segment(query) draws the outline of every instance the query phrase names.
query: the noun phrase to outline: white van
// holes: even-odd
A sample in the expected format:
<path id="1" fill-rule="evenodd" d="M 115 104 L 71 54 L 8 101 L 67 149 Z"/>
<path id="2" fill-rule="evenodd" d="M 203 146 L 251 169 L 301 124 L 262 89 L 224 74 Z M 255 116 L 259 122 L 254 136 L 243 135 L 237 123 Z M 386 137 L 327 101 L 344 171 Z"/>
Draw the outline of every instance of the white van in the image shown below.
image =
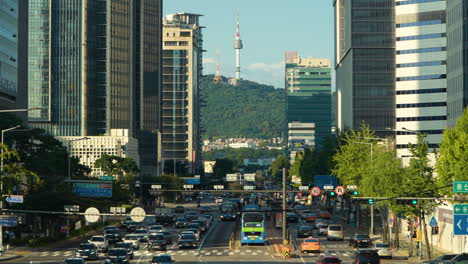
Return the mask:
<path id="1" fill-rule="evenodd" d="M 339 240 L 343 241 L 344 240 L 344 236 L 343 227 L 340 225 L 329 225 L 327 231 L 327 240 Z"/>

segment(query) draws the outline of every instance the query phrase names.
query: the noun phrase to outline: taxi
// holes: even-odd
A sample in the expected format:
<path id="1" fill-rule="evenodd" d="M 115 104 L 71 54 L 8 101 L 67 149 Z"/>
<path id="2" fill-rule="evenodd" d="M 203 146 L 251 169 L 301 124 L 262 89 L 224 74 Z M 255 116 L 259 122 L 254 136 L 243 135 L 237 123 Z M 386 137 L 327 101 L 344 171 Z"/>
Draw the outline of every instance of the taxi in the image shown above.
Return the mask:
<path id="1" fill-rule="evenodd" d="M 319 253 L 320 251 L 320 243 L 319 239 L 315 238 L 306 238 L 301 242 L 300 246 L 301 250 L 302 253 L 311 252 L 315 252 Z"/>

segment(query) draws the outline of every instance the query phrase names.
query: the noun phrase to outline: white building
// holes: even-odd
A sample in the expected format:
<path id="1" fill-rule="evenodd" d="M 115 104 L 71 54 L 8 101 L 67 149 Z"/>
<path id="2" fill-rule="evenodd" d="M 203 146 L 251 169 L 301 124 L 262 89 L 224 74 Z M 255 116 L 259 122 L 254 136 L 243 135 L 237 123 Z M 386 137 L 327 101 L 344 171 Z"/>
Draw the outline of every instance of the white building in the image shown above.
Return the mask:
<path id="1" fill-rule="evenodd" d="M 72 156 L 80 159 L 80 163 L 89 167 L 92 169 L 91 176 L 99 176 L 103 175 L 101 169 L 94 166 L 95 161 L 105 154 L 121 157 L 130 157 L 139 165 L 138 143 L 137 139 L 128 136 L 128 129 L 111 129 L 111 135 L 104 136 L 72 137 L 55 137 L 60 141 L 68 148 Z"/>
<path id="2" fill-rule="evenodd" d="M 230 143 L 228 146 L 231 148 L 256 148 L 256 145 L 254 143 L 248 142 L 241 142 L 237 143 Z"/>
<path id="3" fill-rule="evenodd" d="M 292 123 L 288 123 L 288 148 L 290 151 L 290 160 L 293 162 L 298 151 L 302 151 L 306 148 L 314 147 L 315 143 L 315 123 L 308 123 L 294 122 Z M 303 143 L 303 146 L 295 146 L 295 145 Z"/>
<path id="4" fill-rule="evenodd" d="M 446 71 L 446 1 L 439 1 L 419 2 L 403 0 L 396 0 L 395 16 L 396 32 L 396 144 L 398 156 L 403 158 L 404 163 L 407 163 L 411 154 L 408 148 L 408 143 L 416 143 L 417 139 L 416 132 L 420 132 L 428 135 L 426 139 L 429 143 L 430 149 L 437 148 L 441 140 L 442 134 L 447 124 L 447 116 L 446 105 L 447 99 L 446 92 L 447 88 Z"/>

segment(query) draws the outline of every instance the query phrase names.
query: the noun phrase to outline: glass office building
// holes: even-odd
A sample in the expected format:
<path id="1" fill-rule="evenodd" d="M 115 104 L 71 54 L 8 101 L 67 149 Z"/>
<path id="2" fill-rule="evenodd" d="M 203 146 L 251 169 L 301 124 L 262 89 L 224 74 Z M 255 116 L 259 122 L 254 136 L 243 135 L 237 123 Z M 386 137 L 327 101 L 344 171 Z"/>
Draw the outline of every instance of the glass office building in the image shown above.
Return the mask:
<path id="1" fill-rule="evenodd" d="M 395 31 L 394 14 L 395 0 L 334 0 L 335 16 L 335 59 L 337 102 L 338 107 L 336 120 L 338 128 L 342 130 L 347 128 L 358 129 L 364 121 L 380 136 L 394 133 L 390 129 L 395 127 Z"/>
<path id="2" fill-rule="evenodd" d="M 0 1 L 0 109 L 15 108 L 18 85 L 18 21 L 19 17 L 18 6 L 18 1 Z"/>
<path id="3" fill-rule="evenodd" d="M 462 114 L 464 110 L 468 105 L 468 0 L 449 0 L 447 3 L 447 59 L 447 122 L 449 126 L 454 126 L 457 120 Z"/>
<path id="4" fill-rule="evenodd" d="M 299 122 L 300 123 L 313 123 L 315 131 L 315 139 L 312 145 L 314 146 L 320 143 L 326 137 L 330 135 L 331 131 L 331 80 L 330 63 L 329 59 L 300 58 L 295 52 L 288 52 L 286 55 L 286 72 L 285 76 L 286 80 L 287 104 L 287 123 Z"/>

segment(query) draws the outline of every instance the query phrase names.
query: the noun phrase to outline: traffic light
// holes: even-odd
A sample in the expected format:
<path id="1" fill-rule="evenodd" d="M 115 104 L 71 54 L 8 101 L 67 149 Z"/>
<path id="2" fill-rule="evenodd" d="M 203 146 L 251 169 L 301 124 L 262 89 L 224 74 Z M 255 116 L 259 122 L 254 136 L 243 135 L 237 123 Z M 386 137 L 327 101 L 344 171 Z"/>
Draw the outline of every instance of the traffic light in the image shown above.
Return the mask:
<path id="1" fill-rule="evenodd" d="M 336 194 L 334 191 L 331 191 L 330 194 L 330 196 L 334 197 Z"/>
<path id="2" fill-rule="evenodd" d="M 353 191 L 350 193 L 352 196 L 356 196 L 359 195 L 359 192 L 357 191 Z"/>
<path id="3" fill-rule="evenodd" d="M 417 205 L 418 203 L 418 201 L 416 200 L 411 200 L 411 204 L 413 205 Z"/>
<path id="4" fill-rule="evenodd" d="M 396 203 L 402 205 L 416 205 L 418 204 L 418 200 L 416 199 L 396 199 Z"/>
<path id="5" fill-rule="evenodd" d="M 369 199 L 368 202 L 368 204 L 374 204 L 374 200 L 373 199 Z"/>

